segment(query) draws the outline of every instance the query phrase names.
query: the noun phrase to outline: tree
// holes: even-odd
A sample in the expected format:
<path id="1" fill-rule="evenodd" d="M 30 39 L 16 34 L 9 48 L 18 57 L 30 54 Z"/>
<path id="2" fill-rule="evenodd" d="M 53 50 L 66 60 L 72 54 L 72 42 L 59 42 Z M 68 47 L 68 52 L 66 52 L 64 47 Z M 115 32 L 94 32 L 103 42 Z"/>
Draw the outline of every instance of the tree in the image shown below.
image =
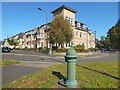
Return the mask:
<path id="1" fill-rule="evenodd" d="M 120 49 L 120 42 L 119 44 L 120 40 L 120 19 L 119 19 L 115 26 L 114 26 L 110 29 L 109 29 L 107 38 L 108 37 L 109 37 L 112 48 L 119 49 Z"/>
<path id="2" fill-rule="evenodd" d="M 111 47 L 111 45 L 109 37 L 105 37 L 104 44 L 104 48 L 106 48 L 107 49 Z"/>
<path id="3" fill-rule="evenodd" d="M 19 40 L 10 39 L 8 38 L 7 40 L 10 46 L 11 45 L 17 46 L 19 42 L 17 41 Z"/>
<path id="4" fill-rule="evenodd" d="M 49 39 L 50 43 L 54 44 L 57 43 L 60 45 L 64 45 L 62 44 L 66 42 L 67 43 L 68 43 L 72 40 L 73 36 L 73 32 L 72 28 L 68 22 L 62 17 L 60 16 L 56 16 L 52 22 L 50 23 L 48 35 L 49 35 Z"/>
<path id="5" fill-rule="evenodd" d="M 96 44 L 97 48 L 102 49 L 107 49 L 108 50 L 111 46 L 110 40 L 109 37 L 102 36 L 101 35 L 100 40 L 95 40 L 98 42 Z"/>

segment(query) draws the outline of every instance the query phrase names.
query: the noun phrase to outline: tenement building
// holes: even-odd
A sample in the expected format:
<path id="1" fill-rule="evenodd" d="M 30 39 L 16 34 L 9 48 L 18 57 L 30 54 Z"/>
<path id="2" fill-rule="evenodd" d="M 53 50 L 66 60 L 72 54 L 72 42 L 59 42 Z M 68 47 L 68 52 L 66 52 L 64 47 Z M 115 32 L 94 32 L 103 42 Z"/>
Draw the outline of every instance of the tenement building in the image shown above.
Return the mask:
<path id="1" fill-rule="evenodd" d="M 51 12 L 55 18 L 55 16 L 61 16 L 65 19 L 67 20 L 67 21 L 71 26 L 72 27 L 74 32 L 74 36 L 71 42 L 69 43 L 65 43 L 64 46 L 65 48 L 69 48 L 71 45 L 71 44 L 75 46 L 79 44 L 83 45 L 82 44 L 85 46 L 85 49 L 91 48 L 95 48 L 95 35 L 92 31 L 87 28 L 86 24 L 79 21 L 75 19 L 75 14 L 78 12 L 68 7 L 63 5 L 64 6 L 62 6 Z M 50 44 L 49 42 L 47 33 L 45 32 L 46 26 L 45 24 L 42 25 L 32 30 L 27 31 L 23 33 L 18 34 L 10 38 L 12 38 L 17 39 L 19 43 L 17 47 L 18 48 L 38 48 L 43 47 L 41 48 L 48 47 L 48 49 Z"/>

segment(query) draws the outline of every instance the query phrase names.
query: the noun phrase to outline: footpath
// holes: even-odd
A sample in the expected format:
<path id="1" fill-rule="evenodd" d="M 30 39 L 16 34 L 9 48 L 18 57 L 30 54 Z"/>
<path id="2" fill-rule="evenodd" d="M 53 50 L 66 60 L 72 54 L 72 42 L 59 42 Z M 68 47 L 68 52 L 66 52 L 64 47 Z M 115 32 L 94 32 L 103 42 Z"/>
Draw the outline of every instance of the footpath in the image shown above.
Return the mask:
<path id="1" fill-rule="evenodd" d="M 37 71 L 39 71 L 43 69 L 56 64 L 61 64 L 57 62 L 35 62 L 23 61 L 25 62 L 21 62 L 20 64 L 11 65 L 7 66 L 3 66 L 2 69 L 2 85 L 6 85 L 14 81 L 15 80 L 17 80 L 19 78 L 29 74 L 33 73 Z"/>

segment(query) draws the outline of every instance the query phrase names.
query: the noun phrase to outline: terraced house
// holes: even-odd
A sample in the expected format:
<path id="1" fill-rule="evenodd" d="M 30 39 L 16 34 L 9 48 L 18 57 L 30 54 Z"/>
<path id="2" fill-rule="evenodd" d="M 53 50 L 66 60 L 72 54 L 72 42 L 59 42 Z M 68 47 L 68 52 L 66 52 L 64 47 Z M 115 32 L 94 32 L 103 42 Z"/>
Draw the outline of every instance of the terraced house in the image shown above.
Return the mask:
<path id="1" fill-rule="evenodd" d="M 55 18 L 55 16 L 60 16 L 64 17 L 71 26 L 72 27 L 74 32 L 74 36 L 71 42 L 69 43 L 65 43 L 64 46 L 65 48 L 69 48 L 71 45 L 72 43 L 75 46 L 79 44 L 82 44 L 80 45 L 84 44 L 85 48 L 86 49 L 91 48 L 95 48 L 95 34 L 88 29 L 85 23 L 83 23 L 80 21 L 76 20 L 75 15 L 78 12 L 68 7 L 63 5 L 64 6 L 62 6 L 51 12 Z M 46 32 L 45 33 L 46 25 L 44 24 L 32 30 L 27 31 L 23 33 L 21 33 L 17 35 L 15 35 L 19 41 L 18 48 L 26 48 L 24 47 L 31 48 L 36 48 L 43 47 L 41 48 L 48 47 L 49 49 L 49 43 L 50 45 L 48 38 L 47 40 L 48 36 Z M 11 38 L 13 38 L 12 36 Z"/>

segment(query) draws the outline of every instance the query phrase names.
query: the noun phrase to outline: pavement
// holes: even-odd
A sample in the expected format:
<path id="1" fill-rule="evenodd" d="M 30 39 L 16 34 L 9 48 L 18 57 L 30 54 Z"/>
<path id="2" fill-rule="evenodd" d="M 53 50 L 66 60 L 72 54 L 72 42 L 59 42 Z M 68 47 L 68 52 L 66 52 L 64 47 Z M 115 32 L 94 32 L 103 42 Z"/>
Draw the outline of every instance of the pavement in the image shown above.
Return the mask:
<path id="1" fill-rule="evenodd" d="M 2 69 L 2 85 L 6 85 L 11 82 L 25 75 L 30 74 L 37 71 L 41 70 L 43 68 L 36 67 L 32 67 L 22 66 L 18 66 L 12 65 L 14 66 L 3 66 Z"/>
<path id="2" fill-rule="evenodd" d="M 57 64 L 66 63 L 64 57 L 64 55 L 56 55 L 52 54 L 52 55 L 43 54 L 35 53 L 33 55 L 33 52 L 16 51 L 15 51 L 10 52 L 12 53 L 3 53 L 2 55 L 2 59 L 5 60 L 5 59 L 8 60 L 17 60 L 22 61 L 22 63 L 14 65 L 7 66 L 3 66 L 2 69 L 2 85 L 6 85 L 11 82 L 21 77 L 35 72 L 47 67 Z M 83 56 L 79 55 L 77 59 L 77 62 L 96 62 L 105 61 L 118 60 L 118 54 L 117 52 L 111 53 L 112 52 L 108 52 L 104 53 L 100 53 L 88 56 Z"/>
<path id="3" fill-rule="evenodd" d="M 33 62 L 26 61 L 22 62 L 23 63 L 13 65 L 5 66 L 2 67 L 2 85 L 6 85 L 19 78 L 26 75 L 39 71 L 50 66 L 54 65 L 55 64 L 60 64 L 58 63 L 41 62 Z"/>

